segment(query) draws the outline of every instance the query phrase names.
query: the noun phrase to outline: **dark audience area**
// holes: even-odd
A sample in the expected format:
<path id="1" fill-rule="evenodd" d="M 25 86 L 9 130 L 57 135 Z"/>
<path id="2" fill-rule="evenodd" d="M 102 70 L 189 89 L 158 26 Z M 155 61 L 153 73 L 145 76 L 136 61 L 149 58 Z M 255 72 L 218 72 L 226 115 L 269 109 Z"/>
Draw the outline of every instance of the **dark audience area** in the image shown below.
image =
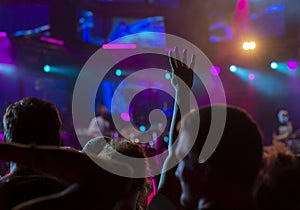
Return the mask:
<path id="1" fill-rule="evenodd" d="M 300 210 L 300 68 L 300 0 L 77 0 L 2 0 L 0 4 L 0 117 L 2 121 L 0 128 L 0 210 Z"/>
<path id="2" fill-rule="evenodd" d="M 114 210 L 173 209 L 225 209 L 240 210 L 299 209 L 300 182 L 298 180 L 300 169 L 298 157 L 293 151 L 288 148 L 288 144 L 280 139 L 274 139 L 273 146 L 263 146 L 263 138 L 260 128 L 247 111 L 236 106 L 223 104 L 206 106 L 179 114 L 174 107 L 173 118 L 170 129 L 170 137 L 167 154 L 160 174 L 154 177 L 149 166 L 151 154 L 147 155 L 146 150 L 143 145 L 126 139 L 97 136 L 88 141 L 81 150 L 60 145 L 60 130 L 62 123 L 59 112 L 53 103 L 37 98 L 24 98 L 8 106 L 3 117 L 4 141 L 0 146 L 0 159 L 10 161 L 9 168 L 0 181 L 0 208 L 17 210 L 32 209 L 110 209 Z M 177 94 L 177 107 L 184 105 L 189 94 L 182 84 L 188 84 L 191 89 L 193 82 L 194 57 L 190 64 L 183 63 L 187 55 L 187 50 L 183 54 L 183 59 L 178 52 L 178 48 L 175 48 L 175 53 L 170 53 L 169 57 L 172 70 L 172 85 Z M 224 116 L 224 125 L 219 136 L 210 135 L 210 129 L 213 122 L 212 113 L 220 118 Z M 167 168 L 173 160 L 177 161 L 175 166 Z M 179 77 L 185 83 L 179 82 Z M 105 120 L 103 114 L 101 120 Z"/>

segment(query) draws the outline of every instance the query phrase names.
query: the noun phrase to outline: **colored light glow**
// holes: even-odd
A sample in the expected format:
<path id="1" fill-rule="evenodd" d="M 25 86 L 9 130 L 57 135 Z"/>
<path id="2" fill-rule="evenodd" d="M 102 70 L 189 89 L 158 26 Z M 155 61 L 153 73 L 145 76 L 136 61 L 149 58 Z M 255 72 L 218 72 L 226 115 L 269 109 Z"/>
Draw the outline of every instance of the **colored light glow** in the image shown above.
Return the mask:
<path id="1" fill-rule="evenodd" d="M 15 66 L 11 64 L 0 63 L 0 73 L 9 74 L 14 74 L 15 70 Z"/>
<path id="2" fill-rule="evenodd" d="M 64 45 L 64 41 L 55 39 L 54 38 L 46 37 L 43 36 L 39 38 L 41 39 L 39 40 L 54 44 L 59 45 Z"/>
<path id="3" fill-rule="evenodd" d="M 169 139 L 169 137 L 168 136 L 164 136 L 163 140 L 164 140 L 165 143 L 168 143 Z"/>
<path id="4" fill-rule="evenodd" d="M 287 65 L 290 70 L 296 70 L 298 67 L 298 63 L 297 62 L 292 60 L 293 61 L 289 61 L 287 64 Z"/>
<path id="5" fill-rule="evenodd" d="M 115 74 L 117 76 L 122 76 L 122 70 L 120 69 L 116 69 Z"/>
<path id="6" fill-rule="evenodd" d="M 251 75 L 250 73 L 248 77 L 250 80 L 254 80 L 255 79 L 255 75 L 251 73 Z"/>
<path id="7" fill-rule="evenodd" d="M 129 114 L 125 112 L 124 112 L 122 113 L 121 114 L 121 119 L 126 122 L 129 122 L 130 120 L 131 119 Z"/>
<path id="8" fill-rule="evenodd" d="M 50 73 L 49 72 L 51 71 L 51 67 L 49 65 L 45 65 L 44 68 L 44 72 Z"/>
<path id="9" fill-rule="evenodd" d="M 244 42 L 243 45 L 243 49 L 247 51 L 250 50 L 254 50 L 256 47 L 256 43 L 253 41 L 249 41 L 251 42 Z"/>
<path id="10" fill-rule="evenodd" d="M 146 126 L 142 125 L 139 127 L 139 129 L 141 132 L 145 132 L 146 130 Z"/>
<path id="11" fill-rule="evenodd" d="M 6 32 L 0 32 L 0 37 L 6 37 L 7 36 Z"/>
<path id="12" fill-rule="evenodd" d="M 278 67 L 278 63 L 274 62 L 271 62 L 270 66 L 272 70 L 273 69 L 277 69 Z"/>
<path id="13" fill-rule="evenodd" d="M 221 70 L 219 66 L 212 66 L 210 70 L 211 74 L 216 76 L 220 74 Z"/>
<path id="14" fill-rule="evenodd" d="M 102 47 L 104 49 L 135 49 L 137 48 L 136 44 L 103 44 Z"/>
<path id="15" fill-rule="evenodd" d="M 248 9 L 248 4 L 247 0 L 239 0 L 238 4 L 237 5 L 237 9 L 240 11 L 245 11 L 243 10 Z"/>
<path id="16" fill-rule="evenodd" d="M 229 69 L 230 69 L 231 72 L 235 72 L 239 69 L 234 65 L 231 65 Z"/>
<path id="17" fill-rule="evenodd" d="M 171 75 L 168 71 L 165 75 L 165 79 L 170 80 L 171 79 Z"/>

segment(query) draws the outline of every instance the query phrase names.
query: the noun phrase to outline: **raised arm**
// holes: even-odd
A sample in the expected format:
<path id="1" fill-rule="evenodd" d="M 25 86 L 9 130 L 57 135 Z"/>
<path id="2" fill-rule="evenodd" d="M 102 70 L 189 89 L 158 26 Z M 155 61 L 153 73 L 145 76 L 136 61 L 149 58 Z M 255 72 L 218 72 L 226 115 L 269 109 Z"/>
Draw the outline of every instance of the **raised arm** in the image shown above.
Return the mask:
<path id="1" fill-rule="evenodd" d="M 169 141 L 169 152 L 173 153 L 171 149 L 172 148 L 173 142 L 178 136 L 177 130 L 175 128 L 178 123 L 183 115 L 184 115 L 190 111 L 190 93 L 193 85 L 193 81 L 194 75 L 192 70 L 195 64 L 195 56 L 193 55 L 191 59 L 190 66 L 186 66 L 187 60 L 187 51 L 183 49 L 183 55 L 182 62 L 179 55 L 178 48 L 175 48 L 175 59 L 171 50 L 169 53 L 169 60 L 172 72 L 171 83 L 175 91 L 176 97 L 175 95 L 174 107 L 171 125 L 169 135 L 170 140 Z M 180 114 L 177 112 L 180 106 Z"/>
<path id="2" fill-rule="evenodd" d="M 175 99 L 172 120 L 169 133 L 168 156 L 165 161 L 163 167 L 163 171 L 160 178 L 158 189 L 158 193 L 149 207 L 149 210 L 156 209 L 154 210 L 165 209 L 163 210 L 172 209 L 181 209 L 179 201 L 180 199 L 181 190 L 179 182 L 175 176 L 176 166 L 171 169 L 167 171 L 166 169 L 170 168 L 171 162 L 177 159 L 174 153 L 175 148 L 171 147 L 178 136 L 178 132 L 176 126 L 180 120 L 183 115 L 190 111 L 190 95 L 193 82 L 194 75 L 192 70 L 194 66 L 195 62 L 195 56 L 193 55 L 188 66 L 187 63 L 187 51 L 183 49 L 183 55 L 181 60 L 178 48 L 175 48 L 174 53 L 169 52 L 169 61 L 171 69 L 171 83 L 175 91 Z"/>
<path id="3" fill-rule="evenodd" d="M 194 74 L 192 69 L 193 69 L 195 62 L 195 57 L 193 54 L 189 67 L 187 64 L 187 51 L 183 49 L 183 56 L 181 60 L 177 46 L 174 51 L 175 51 L 175 56 L 170 50 L 169 55 L 169 61 L 171 68 L 171 83 L 175 91 L 175 97 L 173 113 L 172 120 L 169 133 L 169 137 L 168 152 L 169 152 L 168 157 L 164 164 L 163 171 L 168 167 L 171 158 L 175 158 L 173 152 L 174 150 L 172 146 L 178 135 L 178 133 L 175 127 L 178 123 L 183 115 L 190 111 L 190 94 L 193 83 Z M 163 172 L 161 175 L 160 181 L 158 189 L 159 191 L 166 183 L 166 176 L 174 176 L 173 170 L 170 170 L 170 172 Z M 177 112 L 180 107 L 180 113 Z"/>

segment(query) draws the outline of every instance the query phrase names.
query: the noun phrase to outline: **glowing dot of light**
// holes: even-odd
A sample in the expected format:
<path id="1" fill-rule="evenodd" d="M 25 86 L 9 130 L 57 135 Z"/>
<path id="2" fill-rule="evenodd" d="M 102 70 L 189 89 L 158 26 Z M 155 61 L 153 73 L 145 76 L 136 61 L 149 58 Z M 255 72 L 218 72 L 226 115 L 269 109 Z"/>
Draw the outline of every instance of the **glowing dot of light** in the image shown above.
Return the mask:
<path id="1" fill-rule="evenodd" d="M 0 37 L 6 37 L 7 36 L 6 32 L 0 32 Z"/>
<path id="2" fill-rule="evenodd" d="M 163 140 L 164 140 L 165 143 L 168 143 L 169 139 L 169 137 L 168 136 L 164 136 Z"/>
<path id="3" fill-rule="evenodd" d="M 248 77 L 250 80 L 254 80 L 255 79 L 255 75 L 251 73 L 251 75 L 250 73 Z"/>
<path id="4" fill-rule="evenodd" d="M 248 50 L 254 50 L 256 47 L 256 43 L 253 41 L 249 41 L 251 42 L 244 42 L 243 45 L 243 49 L 247 51 Z"/>
<path id="5" fill-rule="evenodd" d="M 235 65 L 231 65 L 229 69 L 230 69 L 231 72 L 236 72 L 237 71 L 237 67 Z"/>
<path id="6" fill-rule="evenodd" d="M 146 130 L 146 126 L 142 125 L 139 127 L 139 129 L 141 132 L 145 132 Z"/>
<path id="7" fill-rule="evenodd" d="M 122 114 L 120 115 L 122 120 L 126 122 L 129 122 L 130 120 L 131 119 L 129 114 L 125 112 L 122 112 L 124 113 L 120 113 Z"/>
<path id="8" fill-rule="evenodd" d="M 170 72 L 167 72 L 165 75 L 165 79 L 170 80 L 171 79 L 171 75 Z"/>
<path id="9" fill-rule="evenodd" d="M 270 67 L 273 69 L 277 69 L 278 67 L 278 63 L 274 62 L 271 62 Z"/>
<path id="10" fill-rule="evenodd" d="M 298 67 L 298 63 L 297 62 L 292 60 L 293 61 L 289 61 L 287 64 L 287 65 L 290 70 L 296 70 Z"/>
<path id="11" fill-rule="evenodd" d="M 48 72 L 47 73 L 51 71 L 51 67 L 49 65 L 45 65 L 44 68 L 44 72 Z"/>
<path id="12" fill-rule="evenodd" d="M 122 74 L 122 70 L 120 69 L 116 69 L 115 74 L 117 76 L 121 76 Z"/>

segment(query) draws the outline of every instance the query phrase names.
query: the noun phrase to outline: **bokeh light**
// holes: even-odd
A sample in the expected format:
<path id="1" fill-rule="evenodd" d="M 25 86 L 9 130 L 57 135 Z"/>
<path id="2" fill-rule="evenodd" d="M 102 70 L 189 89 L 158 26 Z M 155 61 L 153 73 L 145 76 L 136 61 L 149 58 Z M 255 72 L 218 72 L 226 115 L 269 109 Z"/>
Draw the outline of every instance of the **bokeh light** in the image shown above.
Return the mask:
<path id="1" fill-rule="evenodd" d="M 216 76 L 220 74 L 221 70 L 219 66 L 212 66 L 210 70 L 211 74 Z"/>
<path id="2" fill-rule="evenodd" d="M 117 76 L 122 76 L 122 70 L 120 69 L 116 69 L 115 74 Z"/>
<path id="3" fill-rule="evenodd" d="M 231 65 L 229 68 L 231 72 L 235 72 L 239 69 L 234 65 Z"/>
<path id="4" fill-rule="evenodd" d="M 250 80 L 254 80 L 255 79 L 255 75 L 252 73 L 251 74 L 250 73 L 248 77 Z"/>
<path id="5" fill-rule="evenodd" d="M 287 65 L 290 70 L 296 70 L 298 67 L 298 63 L 296 61 L 292 60 L 288 62 Z"/>
<path id="6" fill-rule="evenodd" d="M 278 67 L 278 63 L 276 62 L 271 62 L 270 65 L 271 69 L 277 69 Z"/>
<path id="7" fill-rule="evenodd" d="M 44 72 L 48 73 L 52 70 L 51 69 L 50 65 L 44 65 Z"/>

